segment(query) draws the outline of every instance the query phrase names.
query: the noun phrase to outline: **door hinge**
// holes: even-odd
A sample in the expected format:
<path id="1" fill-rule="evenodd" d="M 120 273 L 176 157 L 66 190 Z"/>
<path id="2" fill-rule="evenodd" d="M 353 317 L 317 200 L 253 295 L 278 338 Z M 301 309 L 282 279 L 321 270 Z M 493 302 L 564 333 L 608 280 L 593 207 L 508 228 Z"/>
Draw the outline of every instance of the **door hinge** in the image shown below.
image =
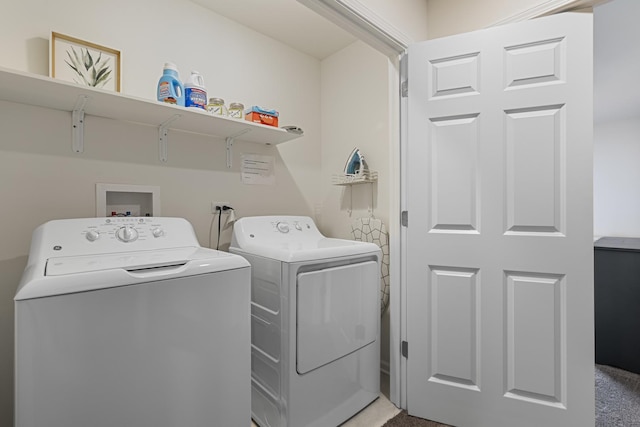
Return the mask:
<path id="1" fill-rule="evenodd" d="M 401 354 L 404 358 L 408 358 L 408 342 L 406 341 L 402 341 L 401 346 Z"/>
<path id="2" fill-rule="evenodd" d="M 400 58 L 400 89 L 402 98 L 408 98 L 408 54 L 406 53 Z"/>
<path id="3" fill-rule="evenodd" d="M 408 227 L 408 211 L 402 211 L 401 214 L 401 225 L 405 227 Z"/>

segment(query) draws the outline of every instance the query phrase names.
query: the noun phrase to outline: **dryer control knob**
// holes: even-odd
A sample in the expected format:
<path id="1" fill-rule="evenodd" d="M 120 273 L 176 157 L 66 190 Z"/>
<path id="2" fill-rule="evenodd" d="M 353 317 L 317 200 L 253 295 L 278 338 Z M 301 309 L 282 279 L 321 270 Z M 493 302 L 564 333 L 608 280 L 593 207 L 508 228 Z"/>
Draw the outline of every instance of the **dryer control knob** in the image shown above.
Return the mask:
<path id="1" fill-rule="evenodd" d="M 100 237 L 100 233 L 96 230 L 89 230 L 85 235 L 87 240 L 91 241 L 92 242 L 98 240 Z"/>
<path id="2" fill-rule="evenodd" d="M 122 241 L 127 243 L 135 241 L 138 237 L 138 233 L 136 229 L 130 226 L 124 226 L 119 229 L 116 234 L 117 238 Z"/>
<path id="3" fill-rule="evenodd" d="M 279 232 L 280 231 L 282 233 L 287 233 L 290 231 L 289 226 L 287 223 L 279 222 L 276 226 Z"/>
<path id="4" fill-rule="evenodd" d="M 160 237 L 164 236 L 164 232 L 163 229 L 159 228 L 155 228 L 153 229 L 152 230 L 152 235 L 157 238 Z"/>

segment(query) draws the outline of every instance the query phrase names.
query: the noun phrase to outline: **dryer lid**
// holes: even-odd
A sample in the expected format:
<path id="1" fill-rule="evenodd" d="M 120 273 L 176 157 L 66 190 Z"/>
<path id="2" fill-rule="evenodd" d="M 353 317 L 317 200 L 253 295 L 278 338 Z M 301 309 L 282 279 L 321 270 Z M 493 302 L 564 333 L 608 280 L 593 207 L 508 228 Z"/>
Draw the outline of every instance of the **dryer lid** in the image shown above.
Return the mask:
<path id="1" fill-rule="evenodd" d="M 379 254 L 380 250 L 377 246 L 371 243 L 353 241 L 338 239 L 323 238 L 314 242 L 292 242 L 285 244 L 276 245 L 264 244 L 246 244 L 241 248 L 237 248 L 241 252 L 255 255 L 290 263 L 360 255 L 373 254 Z"/>
<path id="2" fill-rule="evenodd" d="M 245 217 L 240 219 L 235 223 L 231 247 L 232 251 L 251 254 L 287 262 L 310 261 L 314 260 L 368 254 L 379 254 L 380 250 L 376 244 L 342 239 L 328 238 L 322 235 L 311 218 L 302 216 L 266 216 L 264 217 Z"/>

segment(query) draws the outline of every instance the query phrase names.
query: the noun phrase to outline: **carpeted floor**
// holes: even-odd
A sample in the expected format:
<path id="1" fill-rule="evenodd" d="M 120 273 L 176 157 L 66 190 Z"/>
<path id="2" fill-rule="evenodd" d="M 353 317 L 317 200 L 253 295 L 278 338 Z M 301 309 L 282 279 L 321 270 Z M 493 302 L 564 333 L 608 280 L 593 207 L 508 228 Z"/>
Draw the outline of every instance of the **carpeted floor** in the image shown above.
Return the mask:
<path id="1" fill-rule="evenodd" d="M 636 427 L 640 426 L 640 375 L 608 366 L 602 365 L 596 365 L 595 377 L 596 391 L 596 427 Z"/>
<path id="2" fill-rule="evenodd" d="M 408 413 L 404 410 L 390 420 L 385 423 L 382 427 L 448 427 L 447 425 L 432 421 L 414 417 L 407 414 Z"/>
<path id="3" fill-rule="evenodd" d="M 604 365 L 596 365 L 595 371 L 596 427 L 640 427 L 640 375 Z M 382 427 L 447 427 L 447 425 L 410 416 L 403 410 L 401 413 L 385 423 Z"/>

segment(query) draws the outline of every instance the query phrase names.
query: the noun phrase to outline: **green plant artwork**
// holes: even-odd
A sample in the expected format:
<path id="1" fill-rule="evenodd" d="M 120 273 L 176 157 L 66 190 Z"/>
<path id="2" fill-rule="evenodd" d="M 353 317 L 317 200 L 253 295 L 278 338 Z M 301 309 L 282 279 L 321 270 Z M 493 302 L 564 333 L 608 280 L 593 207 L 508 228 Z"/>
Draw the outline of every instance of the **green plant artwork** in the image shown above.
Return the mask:
<path id="1" fill-rule="evenodd" d="M 68 58 L 65 62 L 76 74 L 73 80 L 77 83 L 98 88 L 102 88 L 105 84 L 111 80 L 111 75 L 112 71 L 109 57 L 102 58 L 102 53 L 100 52 L 95 60 L 90 51 L 85 48 L 80 48 L 80 53 L 72 46 L 66 51 Z"/>

